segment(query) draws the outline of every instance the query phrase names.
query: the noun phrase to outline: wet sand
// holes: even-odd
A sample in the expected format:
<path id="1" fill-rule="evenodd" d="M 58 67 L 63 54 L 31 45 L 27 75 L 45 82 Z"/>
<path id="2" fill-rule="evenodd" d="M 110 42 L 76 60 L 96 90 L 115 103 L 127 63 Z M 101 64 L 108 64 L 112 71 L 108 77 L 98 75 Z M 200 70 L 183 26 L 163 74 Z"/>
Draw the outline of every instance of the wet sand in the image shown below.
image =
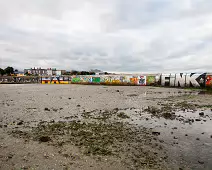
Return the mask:
<path id="1" fill-rule="evenodd" d="M 27 84 L 23 85 L 0 85 L 0 169 L 94 169 L 188 169 L 212 169 L 212 95 L 206 94 L 200 90 L 152 87 L 126 86 L 102 86 L 80 85 L 54 85 Z"/>

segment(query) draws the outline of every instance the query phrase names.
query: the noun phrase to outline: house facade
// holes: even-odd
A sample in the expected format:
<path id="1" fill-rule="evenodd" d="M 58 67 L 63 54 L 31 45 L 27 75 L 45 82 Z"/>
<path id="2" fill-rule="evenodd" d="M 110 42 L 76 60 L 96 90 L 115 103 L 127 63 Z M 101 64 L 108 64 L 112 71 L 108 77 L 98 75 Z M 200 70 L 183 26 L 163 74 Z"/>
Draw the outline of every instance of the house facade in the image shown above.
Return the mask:
<path id="1" fill-rule="evenodd" d="M 27 73 L 31 75 L 36 75 L 43 76 L 47 75 L 47 69 L 37 68 L 31 68 L 29 69 L 24 69 L 24 74 L 28 74 Z"/>

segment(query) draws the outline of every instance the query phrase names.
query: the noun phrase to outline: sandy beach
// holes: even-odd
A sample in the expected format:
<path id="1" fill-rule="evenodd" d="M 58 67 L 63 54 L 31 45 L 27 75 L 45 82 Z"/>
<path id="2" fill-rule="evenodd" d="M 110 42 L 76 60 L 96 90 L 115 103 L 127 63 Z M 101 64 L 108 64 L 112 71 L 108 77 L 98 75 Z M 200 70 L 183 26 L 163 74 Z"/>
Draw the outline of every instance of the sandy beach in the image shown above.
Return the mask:
<path id="1" fill-rule="evenodd" d="M 212 169 L 212 95 L 197 89 L 187 89 L 138 86 L 108 86 L 76 85 L 72 84 L 62 85 L 22 84 L 2 84 L 0 87 L 0 169 L 74 169 L 93 170 L 144 169 Z"/>

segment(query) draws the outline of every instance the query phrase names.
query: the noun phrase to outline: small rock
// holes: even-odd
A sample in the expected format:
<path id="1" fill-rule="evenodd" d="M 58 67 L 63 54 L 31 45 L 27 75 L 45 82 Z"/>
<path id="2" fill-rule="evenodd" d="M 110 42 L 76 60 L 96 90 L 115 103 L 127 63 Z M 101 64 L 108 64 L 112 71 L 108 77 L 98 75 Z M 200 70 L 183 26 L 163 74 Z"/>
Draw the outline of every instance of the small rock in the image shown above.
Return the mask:
<path id="1" fill-rule="evenodd" d="M 173 127 L 175 128 L 171 128 L 173 129 L 177 129 L 177 127 Z"/>
<path id="2" fill-rule="evenodd" d="M 120 110 L 118 108 L 114 108 L 113 110 L 114 112 L 118 112 Z"/>
<path id="3" fill-rule="evenodd" d="M 7 127 L 7 125 L 4 125 L 4 127 Z"/>
<path id="4" fill-rule="evenodd" d="M 53 109 L 54 112 L 57 112 L 58 109 Z"/>
<path id="5" fill-rule="evenodd" d="M 201 121 L 201 119 L 197 119 L 199 118 L 195 119 L 195 121 Z"/>
<path id="6" fill-rule="evenodd" d="M 147 122 L 149 119 L 150 118 L 146 118 Z"/>
<path id="7" fill-rule="evenodd" d="M 50 111 L 51 110 L 47 108 L 43 109 L 46 111 Z"/>
<path id="8" fill-rule="evenodd" d="M 166 125 L 168 124 L 164 122 L 164 125 Z"/>
<path id="9" fill-rule="evenodd" d="M 70 100 L 72 98 L 67 98 Z"/>
<path id="10" fill-rule="evenodd" d="M 204 164 L 204 162 L 199 160 L 198 163 L 200 164 Z"/>
<path id="11" fill-rule="evenodd" d="M 116 90 L 116 92 L 121 92 L 118 90 Z"/>
<path id="12" fill-rule="evenodd" d="M 51 140 L 52 139 L 48 136 L 41 136 L 39 139 L 40 142 L 47 142 Z"/>
<path id="13" fill-rule="evenodd" d="M 22 125 L 24 121 L 21 120 L 21 121 L 16 124 L 18 125 Z"/>
<path id="14" fill-rule="evenodd" d="M 212 138 L 212 134 L 210 137 Z"/>
<path id="15" fill-rule="evenodd" d="M 200 133 L 203 134 L 204 134 L 204 132 Z"/>
<path id="16" fill-rule="evenodd" d="M 188 119 L 183 122 L 185 123 L 189 123 L 191 121 Z"/>
<path id="17" fill-rule="evenodd" d="M 178 139 L 178 138 L 174 136 L 174 139 Z"/>
<path id="18" fill-rule="evenodd" d="M 196 140 L 200 140 L 200 138 L 196 138 Z"/>
<path id="19" fill-rule="evenodd" d="M 173 132 L 170 133 L 173 134 Z"/>
<path id="20" fill-rule="evenodd" d="M 49 122 L 51 123 L 55 123 L 55 121 L 53 119 Z"/>
<path id="21" fill-rule="evenodd" d="M 44 156 L 47 160 L 49 157 L 45 152 Z"/>
<path id="22" fill-rule="evenodd" d="M 200 116 L 204 116 L 204 112 L 200 112 L 199 114 Z"/>
<path id="23" fill-rule="evenodd" d="M 4 126 L 0 125 L 0 129 L 1 128 Z"/>
<path id="24" fill-rule="evenodd" d="M 155 132 L 157 131 L 153 132 L 152 133 L 152 134 L 157 136 L 160 135 L 160 132 Z"/>
<path id="25" fill-rule="evenodd" d="M 15 155 L 11 153 L 7 156 L 9 159 L 10 159 Z"/>
<path id="26" fill-rule="evenodd" d="M 185 136 L 188 136 L 188 134 L 185 134 Z"/>
<path id="27" fill-rule="evenodd" d="M 78 104 L 77 107 L 78 107 L 82 106 Z"/>

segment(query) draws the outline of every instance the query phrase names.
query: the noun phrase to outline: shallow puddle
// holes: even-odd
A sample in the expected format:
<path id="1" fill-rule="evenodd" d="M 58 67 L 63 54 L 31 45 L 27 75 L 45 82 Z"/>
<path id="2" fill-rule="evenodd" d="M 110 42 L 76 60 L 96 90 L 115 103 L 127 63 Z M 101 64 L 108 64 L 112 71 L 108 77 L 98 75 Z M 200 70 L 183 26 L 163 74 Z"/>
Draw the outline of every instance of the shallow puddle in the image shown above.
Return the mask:
<path id="1" fill-rule="evenodd" d="M 148 128 L 152 129 L 153 132 L 158 132 L 160 133 L 155 133 L 163 144 L 164 145 L 169 157 L 169 161 L 172 165 L 172 169 L 184 168 L 187 169 L 212 169 L 212 111 L 209 109 L 206 110 L 200 109 L 196 111 L 179 111 L 175 113 L 176 117 L 174 120 L 166 119 L 162 117 L 159 118 L 153 117 L 149 114 L 144 113 L 137 109 L 135 109 L 122 111 L 131 116 L 131 118 L 123 121 L 127 121 L 131 124 Z"/>

